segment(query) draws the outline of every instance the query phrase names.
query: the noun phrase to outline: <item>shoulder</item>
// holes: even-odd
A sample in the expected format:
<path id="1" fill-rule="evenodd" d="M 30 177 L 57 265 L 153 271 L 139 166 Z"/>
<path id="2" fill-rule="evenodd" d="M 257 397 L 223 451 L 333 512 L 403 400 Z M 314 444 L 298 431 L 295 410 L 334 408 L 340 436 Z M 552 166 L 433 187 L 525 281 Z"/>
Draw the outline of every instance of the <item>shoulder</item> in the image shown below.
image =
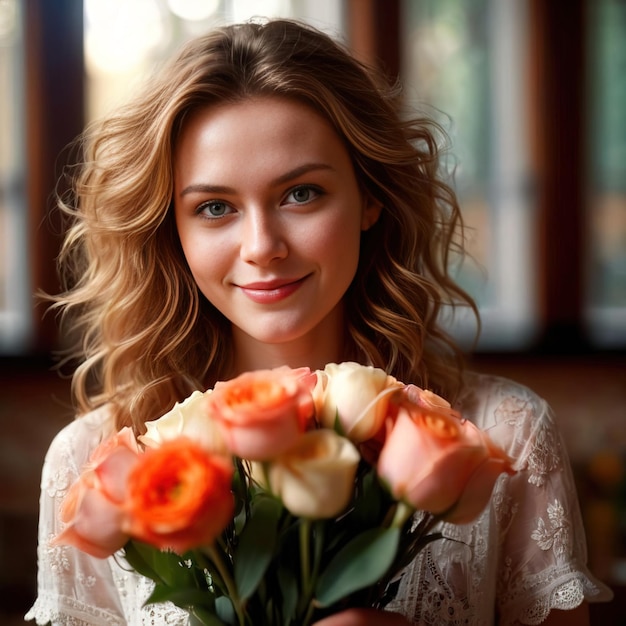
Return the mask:
<path id="1" fill-rule="evenodd" d="M 531 455 L 535 454 L 538 447 L 552 447 L 555 452 L 561 447 L 561 440 L 549 404 L 531 389 L 517 382 L 501 377 L 470 372 L 466 376 L 464 391 L 458 402 L 458 407 L 464 417 L 472 421 L 480 428 L 488 432 L 494 441 L 500 445 L 510 456 L 518 460 L 518 464 L 525 464 Z"/>
<path id="2" fill-rule="evenodd" d="M 114 424 L 110 407 L 102 406 L 86 414 L 77 417 L 58 432 L 49 446 L 44 463 L 44 472 L 57 470 L 63 468 L 73 474 L 77 474 L 89 458 L 93 450 L 106 438 L 114 433 Z"/>
<path id="3" fill-rule="evenodd" d="M 468 372 L 464 379 L 464 389 L 458 402 L 458 407 L 464 415 L 482 429 L 490 429 L 503 422 L 523 427 L 530 426 L 550 413 L 550 408 L 545 400 L 528 387 L 510 379 L 497 376 Z"/>

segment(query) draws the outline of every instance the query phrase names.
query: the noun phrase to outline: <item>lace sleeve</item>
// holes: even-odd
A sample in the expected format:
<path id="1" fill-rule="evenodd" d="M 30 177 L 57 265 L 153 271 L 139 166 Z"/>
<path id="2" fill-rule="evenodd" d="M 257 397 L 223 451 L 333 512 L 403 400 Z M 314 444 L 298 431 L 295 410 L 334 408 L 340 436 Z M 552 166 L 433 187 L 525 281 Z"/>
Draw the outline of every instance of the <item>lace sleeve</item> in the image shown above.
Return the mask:
<path id="1" fill-rule="evenodd" d="M 41 625 L 50 623 L 54 626 L 148 626 L 154 625 L 183 626 L 188 624 L 188 613 L 168 602 L 144 605 L 154 586 L 152 581 L 132 571 L 119 554 L 105 559 L 98 559 L 70 546 L 51 546 L 49 541 L 63 529 L 58 513 L 62 501 L 95 447 L 107 436 L 113 432 L 106 409 L 99 409 L 69 424 L 55 437 L 48 450 L 42 470 L 38 548 L 38 596 L 34 605 L 24 618 Z"/>
<path id="2" fill-rule="evenodd" d="M 86 416 L 69 424 L 55 437 L 48 450 L 42 470 L 38 546 L 38 598 L 26 616 L 25 620 L 35 620 L 38 625 L 50 623 L 56 626 L 75 626 L 92 625 L 123 626 L 126 622 L 112 576 L 109 559 L 97 559 L 69 546 L 49 546 L 50 539 L 59 533 L 61 523 L 58 518 L 58 511 L 62 500 L 89 454 L 102 435 L 101 423 Z"/>
<path id="3" fill-rule="evenodd" d="M 586 565 L 586 542 L 573 476 L 562 440 L 546 403 L 522 385 L 497 377 L 474 375 L 468 378 L 467 393 L 458 405 L 462 414 L 488 433 L 516 462 L 517 473 L 513 476 L 502 475 L 497 481 L 489 505 L 475 521 L 466 525 L 443 524 L 438 528 L 444 538 L 429 543 L 403 573 L 397 595 L 388 608 L 402 613 L 415 624 L 431 626 L 455 626 L 463 624 L 514 626 L 539 624 L 546 619 L 551 609 L 573 609 L 584 601 L 606 601 L 612 598 L 611 590 L 592 576 Z"/>
<path id="4" fill-rule="evenodd" d="M 551 609 L 574 609 L 585 599 L 599 601 L 610 599 L 611 591 L 594 578 L 587 568 L 587 553 L 585 537 L 575 484 L 563 441 L 554 423 L 550 410 L 545 402 L 531 395 L 527 398 L 511 397 L 508 402 L 518 402 L 519 406 L 511 407 L 504 402 L 498 409 L 504 413 L 503 421 L 515 420 L 514 457 L 518 459 L 518 473 L 509 480 L 506 490 L 516 509 L 507 528 L 501 529 L 503 541 L 501 567 L 497 594 L 501 625 L 522 624 L 538 624 L 545 620 Z"/>

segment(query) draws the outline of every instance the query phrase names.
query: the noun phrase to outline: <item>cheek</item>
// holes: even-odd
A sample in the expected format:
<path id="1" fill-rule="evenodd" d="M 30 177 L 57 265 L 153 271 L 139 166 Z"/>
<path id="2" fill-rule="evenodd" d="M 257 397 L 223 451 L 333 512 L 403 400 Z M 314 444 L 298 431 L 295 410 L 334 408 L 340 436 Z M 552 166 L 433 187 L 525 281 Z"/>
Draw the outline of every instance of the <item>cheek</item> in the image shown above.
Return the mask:
<path id="1" fill-rule="evenodd" d="M 304 231 L 301 235 L 302 247 L 322 262 L 336 264 L 336 271 L 356 269 L 359 254 L 361 234 L 360 221 L 360 214 L 356 211 L 343 209 L 330 214 L 327 219 L 321 220 Z"/>
<path id="2" fill-rule="evenodd" d="M 221 276 L 226 269 L 228 257 L 224 240 L 220 238 L 201 237 L 195 234 L 180 233 L 180 240 L 184 255 L 193 277 L 200 288 L 204 292 L 206 286 Z"/>
<path id="3" fill-rule="evenodd" d="M 340 223 L 329 228 L 327 235 L 321 246 L 321 254 L 326 255 L 332 271 L 338 273 L 337 278 L 341 280 L 345 283 L 344 287 L 351 283 L 357 270 L 360 252 L 361 232 L 358 221 L 354 221 L 348 222 L 345 220 Z"/>

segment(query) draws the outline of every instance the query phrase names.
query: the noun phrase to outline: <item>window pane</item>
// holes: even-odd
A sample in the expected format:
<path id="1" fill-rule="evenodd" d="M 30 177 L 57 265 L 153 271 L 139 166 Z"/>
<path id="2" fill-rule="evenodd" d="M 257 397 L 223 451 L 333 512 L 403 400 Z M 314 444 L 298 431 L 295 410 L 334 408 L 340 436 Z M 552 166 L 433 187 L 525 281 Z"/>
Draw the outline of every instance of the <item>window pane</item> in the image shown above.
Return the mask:
<path id="1" fill-rule="evenodd" d="M 588 316 L 592 336 L 597 344 L 608 347 L 626 344 L 626 69 L 626 3 L 619 0 L 598 0 L 589 4 L 590 42 L 589 101 L 591 113 L 589 142 L 591 150 L 591 190 L 588 216 L 591 239 L 588 290 Z"/>
<path id="2" fill-rule="evenodd" d="M 404 4 L 403 82 L 415 105 L 434 113 L 452 140 L 449 163 L 467 227 L 468 250 L 477 263 L 465 263 L 458 280 L 477 300 L 483 321 L 483 330 L 479 347 L 494 349 L 526 346 L 533 338 L 536 322 L 534 303 L 531 231 L 534 218 L 527 191 L 527 161 L 524 68 L 526 28 L 525 4 L 516 0 L 406 0 Z M 462 319 L 453 326 L 454 332 L 462 338 L 475 332 L 468 321 Z"/>
<path id="3" fill-rule="evenodd" d="M 24 121 L 22 116 L 24 88 L 23 79 L 23 49 L 21 5 L 17 0 L 0 0 L 0 92 L 2 99 L 0 110 L 0 354 L 20 353 L 28 346 L 32 330 L 31 287 L 29 281 L 26 226 L 27 218 L 24 179 Z"/>
<path id="4" fill-rule="evenodd" d="M 87 119 L 97 118 L 128 95 L 138 81 L 172 53 L 185 40 L 208 31 L 212 27 L 220 24 L 247 20 L 256 16 L 271 17 L 293 17 L 307 21 L 319 28 L 335 34 L 343 33 L 342 3 L 335 0 L 202 0 L 108 0 L 85 0 L 85 52 L 87 75 Z"/>

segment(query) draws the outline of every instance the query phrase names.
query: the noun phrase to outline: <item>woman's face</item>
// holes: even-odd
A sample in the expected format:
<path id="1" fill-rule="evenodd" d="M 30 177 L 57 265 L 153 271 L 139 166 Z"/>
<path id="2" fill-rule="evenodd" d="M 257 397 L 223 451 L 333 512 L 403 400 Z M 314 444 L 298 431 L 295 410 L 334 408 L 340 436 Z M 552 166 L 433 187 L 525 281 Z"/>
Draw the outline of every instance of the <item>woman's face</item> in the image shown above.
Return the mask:
<path id="1" fill-rule="evenodd" d="M 377 220 L 381 208 L 361 193 L 347 150 L 333 128 L 311 108 L 293 100 L 267 97 L 199 109 L 186 121 L 174 153 L 174 204 L 177 229 L 188 265 L 201 292 L 232 324 L 236 350 L 271 344 L 284 348 L 298 344 L 304 352 L 328 341 L 328 336 L 340 342 L 343 329 L 342 299 L 356 272 L 361 232 Z"/>

